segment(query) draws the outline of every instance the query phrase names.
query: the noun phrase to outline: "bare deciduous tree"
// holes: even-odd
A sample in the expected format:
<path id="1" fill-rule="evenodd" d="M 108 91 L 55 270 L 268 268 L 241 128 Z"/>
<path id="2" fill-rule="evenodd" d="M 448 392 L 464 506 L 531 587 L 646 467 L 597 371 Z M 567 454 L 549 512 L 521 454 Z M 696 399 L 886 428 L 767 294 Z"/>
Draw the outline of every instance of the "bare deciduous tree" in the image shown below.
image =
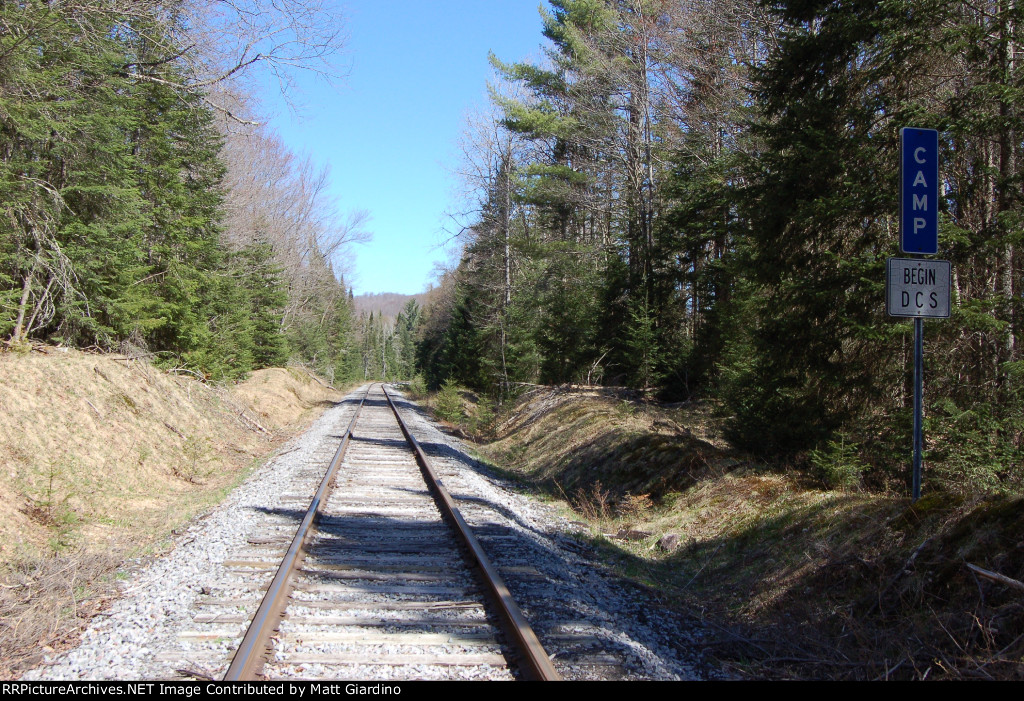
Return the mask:
<path id="1" fill-rule="evenodd" d="M 70 4 L 83 10 L 106 12 L 129 21 L 131 30 L 150 46 L 149 57 L 125 66 L 126 74 L 135 80 L 157 82 L 200 93 L 211 107 L 233 118 L 239 118 L 228 100 L 222 102 L 223 93 L 213 89 L 227 82 L 255 85 L 275 83 L 284 95 L 290 98 L 298 73 L 307 72 L 329 81 L 342 77 L 345 71 L 337 61 L 345 45 L 344 18 L 339 8 L 330 0 L 96 0 Z M 152 67 L 172 62 L 181 67 L 182 79 L 179 83 L 150 74 Z"/>
<path id="2" fill-rule="evenodd" d="M 282 269 L 289 289 L 289 302 L 284 315 L 284 325 L 301 313 L 314 298 L 322 301 L 325 294 L 337 295 L 346 293 L 337 280 L 347 270 L 352 245 L 368 241 L 370 237 L 367 227 L 369 216 L 365 211 L 357 210 L 341 215 L 327 190 L 329 172 L 327 168 L 317 169 L 309 158 L 300 160 L 263 126 L 243 134 L 235 133 L 229 136 L 222 155 L 229 170 L 225 178 L 226 200 L 225 236 L 229 245 L 239 248 L 255 243 L 268 243 L 273 250 L 275 263 Z"/>

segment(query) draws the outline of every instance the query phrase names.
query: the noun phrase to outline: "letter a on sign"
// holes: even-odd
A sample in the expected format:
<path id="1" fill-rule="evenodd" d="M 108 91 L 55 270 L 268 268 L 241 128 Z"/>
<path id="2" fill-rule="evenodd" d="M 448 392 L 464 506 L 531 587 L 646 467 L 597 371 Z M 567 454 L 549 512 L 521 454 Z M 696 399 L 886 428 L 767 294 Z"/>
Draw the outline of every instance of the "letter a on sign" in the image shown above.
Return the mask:
<path id="1" fill-rule="evenodd" d="M 912 128 L 907 127 L 900 130 L 901 171 L 900 190 L 900 221 L 901 251 L 912 254 L 935 254 L 938 250 L 938 134 L 936 130 Z"/>

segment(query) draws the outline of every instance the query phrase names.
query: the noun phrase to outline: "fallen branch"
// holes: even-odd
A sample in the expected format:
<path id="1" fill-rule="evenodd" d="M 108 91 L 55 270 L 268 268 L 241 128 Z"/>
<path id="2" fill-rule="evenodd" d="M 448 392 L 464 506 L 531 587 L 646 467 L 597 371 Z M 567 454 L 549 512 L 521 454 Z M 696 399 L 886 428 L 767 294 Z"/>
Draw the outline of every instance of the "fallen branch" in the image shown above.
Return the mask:
<path id="1" fill-rule="evenodd" d="M 148 353 L 134 354 L 134 355 L 122 357 L 114 357 L 110 359 L 118 361 L 129 361 L 158 356 L 162 352 L 150 352 Z"/>
<path id="2" fill-rule="evenodd" d="M 258 423 L 257 421 L 251 418 L 246 415 L 244 410 L 239 412 L 238 416 L 255 428 L 264 433 L 269 433 L 269 431 Z"/>
<path id="3" fill-rule="evenodd" d="M 966 567 L 978 575 L 994 581 L 1000 582 L 1005 585 L 1024 592 L 1024 582 L 1017 580 L 995 572 L 984 569 L 970 563 L 965 563 Z"/>
<path id="4" fill-rule="evenodd" d="M 771 657 L 767 662 L 776 663 L 807 664 L 809 665 L 843 667 L 844 668 L 855 668 L 864 667 L 864 663 L 857 661 L 845 661 L 833 660 L 826 658 L 777 657 Z"/>
<path id="5" fill-rule="evenodd" d="M 723 540 L 710 556 L 706 556 L 704 563 L 698 570 L 682 588 L 684 590 L 689 587 L 704 570 L 710 562 L 711 560 L 724 545 L 726 541 Z"/>
<path id="6" fill-rule="evenodd" d="M 326 384 L 322 381 L 312 372 L 304 367 L 300 366 L 303 371 L 319 384 L 324 387 L 331 390 L 336 390 L 333 386 Z"/>
<path id="7" fill-rule="evenodd" d="M 191 375 L 198 379 L 199 383 L 206 388 L 206 383 L 207 379 L 199 373 L 184 367 L 176 367 L 166 370 L 170 374 L 178 375 L 183 373 Z"/>
<path id="8" fill-rule="evenodd" d="M 300 446 L 296 446 L 286 450 L 282 451 L 274 455 L 274 459 L 281 457 L 281 456 L 289 454 L 298 450 L 302 447 Z"/>
<path id="9" fill-rule="evenodd" d="M 196 679 L 201 679 L 211 681 L 217 681 L 216 678 L 204 672 L 198 670 L 187 668 L 182 668 L 174 670 L 179 674 L 185 677 L 190 677 Z"/>
<path id="10" fill-rule="evenodd" d="M 890 676 L 900 668 L 907 661 L 906 658 L 903 658 L 893 666 L 885 671 L 884 674 L 879 676 L 874 679 L 874 681 L 879 681 L 883 680 L 888 681 Z"/>
<path id="11" fill-rule="evenodd" d="M 245 407 L 234 401 L 231 397 L 230 393 L 222 388 L 218 388 L 206 387 L 216 394 L 220 401 L 229 406 L 233 411 L 230 413 L 237 419 L 241 419 L 244 425 L 249 428 L 253 428 L 261 432 L 269 435 L 270 431 L 264 427 L 255 419 L 247 415 Z M 234 411 L 239 412 L 234 415 Z"/>
<path id="12" fill-rule="evenodd" d="M 908 559 L 882 590 L 878 594 L 877 599 L 869 610 L 868 615 L 881 608 L 881 603 L 883 598 L 889 591 L 905 574 L 909 574 L 916 559 L 923 549 L 930 543 L 934 536 L 929 536 L 914 550 Z"/>
<path id="13" fill-rule="evenodd" d="M 698 619 L 703 623 L 716 629 L 720 632 L 732 639 L 727 641 L 720 640 L 718 641 L 714 640 L 704 641 L 702 644 L 706 646 L 712 646 L 732 644 L 738 642 L 751 647 L 761 652 L 767 657 L 771 657 L 772 653 L 760 644 L 762 642 L 771 643 L 776 641 L 754 639 L 743 636 L 735 631 L 720 624 L 708 618 L 702 616 Z"/>
<path id="14" fill-rule="evenodd" d="M 183 439 L 187 440 L 185 435 L 179 430 L 169 423 L 164 420 L 164 425 L 173 432 Z"/>

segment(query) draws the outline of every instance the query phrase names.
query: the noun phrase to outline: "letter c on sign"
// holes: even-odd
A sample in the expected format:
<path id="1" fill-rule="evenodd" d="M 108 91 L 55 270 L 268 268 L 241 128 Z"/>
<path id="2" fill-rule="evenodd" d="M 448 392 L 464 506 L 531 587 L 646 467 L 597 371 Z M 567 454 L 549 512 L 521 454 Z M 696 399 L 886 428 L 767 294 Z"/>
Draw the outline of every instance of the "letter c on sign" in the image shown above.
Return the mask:
<path id="1" fill-rule="evenodd" d="M 926 159 L 923 158 L 919 155 L 927 150 L 923 147 L 917 147 L 914 152 L 914 158 L 916 163 L 922 164 L 926 163 Z"/>

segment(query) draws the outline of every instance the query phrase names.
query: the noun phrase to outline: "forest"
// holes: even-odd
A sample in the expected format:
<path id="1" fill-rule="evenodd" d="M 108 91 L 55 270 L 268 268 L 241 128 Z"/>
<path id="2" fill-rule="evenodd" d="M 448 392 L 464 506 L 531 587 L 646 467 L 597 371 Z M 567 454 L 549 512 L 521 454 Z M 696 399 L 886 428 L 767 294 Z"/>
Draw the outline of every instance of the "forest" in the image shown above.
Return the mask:
<path id="1" fill-rule="evenodd" d="M 939 257 L 953 263 L 952 317 L 925 323 L 927 459 L 936 485 L 950 492 L 1024 490 L 1024 364 L 1021 360 L 1024 94 L 1022 8 L 1013 0 L 946 1 L 550 0 L 542 9 L 544 58 L 514 63 L 494 54 L 489 106 L 468 120 L 461 146 L 460 260 L 443 274 L 425 306 L 410 302 L 396 319 L 356 312 L 344 272 L 352 244 L 368 237 L 365 214 L 342 214 L 326 192 L 327 173 L 291 151 L 261 122 L 246 74 L 259 67 L 285 79 L 288 65 L 322 66 L 343 44 L 317 0 L 254 0 L 232 3 L 25 0 L 0 3 L 0 336 L 12 352 L 38 341 L 145 355 L 164 367 L 214 380 L 231 380 L 261 367 L 301 362 L 335 381 L 422 376 L 431 387 L 453 382 L 502 398 L 524 383 L 608 385 L 637 389 L 665 401 L 709 401 L 719 408 L 733 444 L 784 467 L 823 469 L 835 485 L 902 489 L 911 435 L 912 324 L 885 314 L 885 260 L 898 254 L 898 143 L 900 127 L 938 129 L 941 179 Z"/>
<path id="2" fill-rule="evenodd" d="M 912 426 L 913 323 L 885 316 L 886 258 L 898 256 L 899 132 L 903 126 L 938 130 L 940 155 L 939 254 L 952 263 L 952 318 L 925 322 L 925 428 L 932 485 L 951 491 L 1020 491 L 1024 485 L 1021 241 L 1024 79 L 1022 7 L 1013 1 L 751 2 L 744 0 L 551 0 L 544 14 L 545 60 L 510 63 L 495 55 L 490 111 L 469 121 L 463 146 L 465 246 L 460 263 L 443 278 L 440 299 L 425 315 L 419 358 L 426 378 L 434 386 L 448 379 L 498 395 L 519 383 L 612 385 L 636 388 L 670 401 L 708 400 L 720 408 L 733 444 L 785 468 L 822 468 L 833 485 L 904 490 Z"/>
<path id="3" fill-rule="evenodd" d="M 318 0 L 250 0 L 245 3 L 138 0 L 101 0 L 79 3 L 33 0 L 0 3 L 0 333 L 8 350 L 27 349 L 32 340 L 145 356 L 166 368 L 212 380 L 234 380 L 255 369 L 298 361 L 341 383 L 361 376 L 367 363 L 359 345 L 369 319 L 357 317 L 343 273 L 353 244 L 368 238 L 365 212 L 342 214 L 326 192 L 329 173 L 287 148 L 259 115 L 258 82 L 245 79 L 256 70 L 286 82 L 296 67 L 329 75 L 331 57 L 344 46 L 328 5 Z"/>

